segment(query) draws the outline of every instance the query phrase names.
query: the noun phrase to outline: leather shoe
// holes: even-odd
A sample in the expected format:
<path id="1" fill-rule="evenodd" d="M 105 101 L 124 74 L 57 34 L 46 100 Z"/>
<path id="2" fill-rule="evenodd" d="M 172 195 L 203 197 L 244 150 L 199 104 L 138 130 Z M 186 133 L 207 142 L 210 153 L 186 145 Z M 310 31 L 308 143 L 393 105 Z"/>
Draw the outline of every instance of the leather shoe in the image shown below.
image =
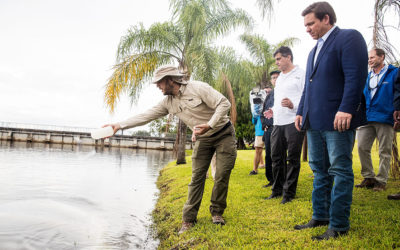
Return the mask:
<path id="1" fill-rule="evenodd" d="M 312 235 L 312 240 L 327 240 L 331 238 L 336 238 L 342 235 L 345 235 L 349 232 L 347 231 L 336 231 L 332 229 L 327 229 L 327 231 L 321 235 L 313 236 Z"/>
<path id="2" fill-rule="evenodd" d="M 274 183 L 270 182 L 268 184 L 261 186 L 264 188 L 266 188 L 272 186 L 273 184 Z"/>
<path id="3" fill-rule="evenodd" d="M 281 202 L 281 204 L 285 204 L 292 201 L 294 199 L 289 197 L 284 197 Z"/>
<path id="4" fill-rule="evenodd" d="M 270 196 L 265 198 L 265 200 L 268 200 L 280 197 L 283 195 L 281 194 L 276 194 L 272 193 Z"/>
<path id="5" fill-rule="evenodd" d="M 396 193 L 398 194 L 391 194 L 386 197 L 390 200 L 400 200 L 400 193 Z"/>
<path id="6" fill-rule="evenodd" d="M 370 189 L 374 188 L 374 187 L 377 182 L 375 178 L 366 178 L 359 184 L 354 186 L 357 188 L 365 188 Z"/>
<path id="7" fill-rule="evenodd" d="M 320 221 L 312 219 L 308 222 L 308 223 L 300 225 L 296 225 L 295 224 L 294 229 L 299 230 L 310 228 L 313 228 L 321 226 L 325 226 L 329 224 L 329 221 Z"/>

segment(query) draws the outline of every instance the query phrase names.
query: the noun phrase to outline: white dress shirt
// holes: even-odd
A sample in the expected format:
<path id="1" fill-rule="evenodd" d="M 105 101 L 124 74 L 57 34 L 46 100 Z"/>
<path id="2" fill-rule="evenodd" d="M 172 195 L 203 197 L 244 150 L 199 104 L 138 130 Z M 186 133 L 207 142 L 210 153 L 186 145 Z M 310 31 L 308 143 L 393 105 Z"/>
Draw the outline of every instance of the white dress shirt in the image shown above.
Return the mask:
<path id="1" fill-rule="evenodd" d="M 370 76 L 369 83 L 369 87 L 371 98 L 372 99 L 377 91 L 378 85 L 382 77 L 385 73 L 387 71 L 388 67 L 386 64 L 380 71 L 377 75 L 374 71 L 374 70 L 371 71 Z"/>
<path id="2" fill-rule="evenodd" d="M 285 74 L 281 72 L 276 81 L 276 85 L 274 91 L 274 102 L 273 111 L 274 125 L 286 125 L 294 122 L 297 110 L 302 94 L 305 82 L 305 71 L 297 66 L 291 70 L 291 71 Z M 282 107 L 281 102 L 284 98 L 290 99 L 293 104 L 293 110 L 286 107 Z"/>
<path id="3" fill-rule="evenodd" d="M 323 45 L 328 38 L 329 36 L 332 32 L 337 26 L 334 26 L 320 38 L 318 39 L 317 43 L 317 47 L 316 52 L 314 58 L 314 66 L 315 64 L 317 59 L 320 51 Z"/>

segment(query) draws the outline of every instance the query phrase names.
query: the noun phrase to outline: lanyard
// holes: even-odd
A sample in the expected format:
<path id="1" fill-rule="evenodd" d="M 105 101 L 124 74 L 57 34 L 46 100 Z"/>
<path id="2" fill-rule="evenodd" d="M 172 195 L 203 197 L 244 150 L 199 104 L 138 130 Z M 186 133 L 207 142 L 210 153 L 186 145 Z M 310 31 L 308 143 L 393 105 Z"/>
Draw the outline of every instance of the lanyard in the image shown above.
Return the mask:
<path id="1" fill-rule="evenodd" d="M 371 75 L 369 79 L 369 81 L 368 90 L 370 91 L 374 90 L 379 87 L 379 82 L 383 74 L 387 71 L 387 67 L 386 66 L 377 74 L 376 74 L 372 71 Z"/>

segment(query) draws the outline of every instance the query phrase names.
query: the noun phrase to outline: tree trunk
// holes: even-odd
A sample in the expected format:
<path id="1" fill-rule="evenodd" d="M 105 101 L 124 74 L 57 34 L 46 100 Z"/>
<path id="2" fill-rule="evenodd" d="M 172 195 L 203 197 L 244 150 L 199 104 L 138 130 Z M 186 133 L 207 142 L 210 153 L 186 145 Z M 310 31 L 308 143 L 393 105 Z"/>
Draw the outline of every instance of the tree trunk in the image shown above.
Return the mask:
<path id="1" fill-rule="evenodd" d="M 237 138 L 237 149 L 241 150 L 245 149 L 245 144 L 243 138 Z"/>
<path id="2" fill-rule="evenodd" d="M 230 119 L 234 127 L 236 125 L 237 115 L 236 105 L 235 96 L 232 89 L 232 86 L 227 76 L 222 72 L 223 81 L 225 89 L 226 94 L 230 103 L 231 103 L 230 115 L 231 119 Z"/>
<path id="3" fill-rule="evenodd" d="M 185 164 L 186 162 L 185 156 L 186 136 L 187 132 L 187 128 L 186 124 L 179 119 L 177 135 L 174 147 L 174 150 L 176 154 L 177 160 L 176 159 L 176 164 Z"/>
<path id="4" fill-rule="evenodd" d="M 377 44 L 377 40 L 378 34 L 377 36 L 378 30 L 378 21 L 379 3 L 381 1 L 377 0 L 375 1 L 374 10 L 374 17 L 373 34 L 372 40 L 373 44 L 373 48 L 376 48 Z"/>

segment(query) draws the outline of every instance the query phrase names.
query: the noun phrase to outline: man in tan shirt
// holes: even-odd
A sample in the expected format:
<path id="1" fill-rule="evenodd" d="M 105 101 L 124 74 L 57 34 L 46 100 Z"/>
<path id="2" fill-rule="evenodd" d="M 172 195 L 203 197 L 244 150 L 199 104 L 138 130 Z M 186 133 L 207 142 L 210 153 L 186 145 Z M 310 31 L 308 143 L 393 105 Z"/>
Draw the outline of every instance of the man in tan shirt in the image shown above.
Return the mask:
<path id="1" fill-rule="evenodd" d="M 153 81 L 166 97 L 158 104 L 144 113 L 137 115 L 119 123 L 107 125 L 113 127 L 115 133 L 120 129 L 126 129 L 146 124 L 151 121 L 169 114 L 174 114 L 190 127 L 194 135 L 192 139 L 195 143 L 192 156 L 192 177 L 188 192 L 188 199 L 183 208 L 183 222 L 179 234 L 184 232 L 194 226 L 202 199 L 207 172 L 214 152 L 216 152 L 217 160 L 214 186 L 212 192 L 210 209 L 213 223 L 224 225 L 225 222 L 222 215 L 226 207 L 226 200 L 230 175 L 235 163 L 236 157 L 236 143 L 235 132 L 227 114 L 231 106 L 228 100 L 220 93 L 206 83 L 198 81 L 186 81 L 183 74 L 174 66 L 162 66 L 156 70 L 152 81 Z"/>

